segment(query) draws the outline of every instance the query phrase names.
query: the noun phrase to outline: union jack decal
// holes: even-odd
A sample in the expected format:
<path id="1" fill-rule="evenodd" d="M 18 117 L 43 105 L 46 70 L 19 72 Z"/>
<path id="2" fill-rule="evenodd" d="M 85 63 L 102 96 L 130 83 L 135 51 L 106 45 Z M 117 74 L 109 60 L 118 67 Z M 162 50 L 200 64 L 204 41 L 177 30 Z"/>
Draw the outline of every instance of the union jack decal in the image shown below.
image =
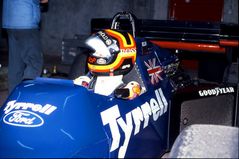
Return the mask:
<path id="1" fill-rule="evenodd" d="M 147 68 L 147 71 L 149 75 L 151 78 L 151 84 L 153 84 L 153 85 L 159 82 L 159 80 L 163 80 L 163 79 L 160 74 L 163 72 L 162 68 L 159 66 L 157 65 L 156 67 L 156 58 L 152 58 L 154 59 L 150 59 L 149 58 L 148 63 L 144 61 L 145 64 Z"/>

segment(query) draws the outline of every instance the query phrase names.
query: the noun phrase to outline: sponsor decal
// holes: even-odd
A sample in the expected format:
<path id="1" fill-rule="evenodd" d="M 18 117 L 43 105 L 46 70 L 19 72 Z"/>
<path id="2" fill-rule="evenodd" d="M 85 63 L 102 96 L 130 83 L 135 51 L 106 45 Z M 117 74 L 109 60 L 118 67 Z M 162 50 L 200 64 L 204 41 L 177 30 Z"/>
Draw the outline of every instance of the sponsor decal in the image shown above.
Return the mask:
<path id="1" fill-rule="evenodd" d="M 112 44 L 112 40 L 107 36 L 105 32 L 101 31 L 98 32 L 98 33 L 103 40 L 104 40 L 106 45 L 108 46 Z"/>
<path id="2" fill-rule="evenodd" d="M 98 58 L 100 59 L 97 59 L 97 63 L 100 64 L 106 64 L 106 60 L 102 58 Z"/>
<path id="3" fill-rule="evenodd" d="M 136 52 L 136 49 L 134 48 L 130 48 L 132 49 L 128 48 L 126 49 L 120 49 L 121 53 L 132 53 Z"/>
<path id="4" fill-rule="evenodd" d="M 106 44 L 109 45 L 113 44 L 112 43 L 112 42 L 109 38 L 107 41 L 106 39 Z"/>
<path id="5" fill-rule="evenodd" d="M 131 65 L 129 64 L 125 65 L 124 66 L 123 64 L 122 69 L 126 69 L 131 67 Z"/>
<path id="6" fill-rule="evenodd" d="M 217 96 L 221 94 L 233 93 L 234 92 L 234 88 L 232 87 L 228 87 L 222 88 L 216 87 L 216 88 L 204 90 L 201 90 L 198 92 L 200 96 Z"/>
<path id="7" fill-rule="evenodd" d="M 57 109 L 57 107 L 49 104 L 47 104 L 43 106 L 39 104 L 30 103 L 20 102 L 16 102 L 16 100 L 12 101 L 9 101 L 4 109 L 4 114 L 6 114 L 3 118 L 4 123 L 15 126 L 24 127 L 38 127 L 43 125 L 44 124 L 44 120 L 43 119 L 38 113 L 46 115 L 50 115 L 51 113 Z"/>
<path id="8" fill-rule="evenodd" d="M 13 111 L 9 113 L 5 116 L 4 115 L 3 121 L 7 124 L 15 126 L 28 127 L 37 127 L 43 125 L 44 121 L 43 120 L 40 116 L 35 113 L 28 111 L 22 111 L 18 110 L 20 111 Z"/>
<path id="9" fill-rule="evenodd" d="M 137 107 L 131 111 L 126 114 L 125 115 L 124 120 L 121 116 L 118 105 L 113 106 L 108 109 L 101 112 L 101 118 L 104 126 L 108 125 L 110 129 L 112 137 L 112 142 L 110 150 L 110 152 L 114 151 L 119 148 L 118 153 L 118 158 L 124 158 L 125 155 L 127 150 L 130 139 L 133 133 L 134 136 L 140 132 L 140 128 L 142 127 L 143 129 L 147 127 L 149 123 L 149 118 L 152 117 L 154 121 L 157 121 L 160 116 L 167 112 L 168 108 L 168 103 L 161 89 L 161 88 L 157 90 L 155 90 L 155 97 L 157 98 L 152 98 L 148 101 Z M 122 144 L 121 146 L 120 143 L 121 136 L 120 132 L 124 132 L 124 140 Z M 121 129 L 122 131 L 119 130 Z"/>
<path id="10" fill-rule="evenodd" d="M 89 63 L 95 63 L 96 62 L 96 58 L 94 57 L 89 57 L 88 60 Z"/>
<path id="11" fill-rule="evenodd" d="M 142 54 L 145 55 L 150 54 L 152 52 L 152 48 L 150 47 L 148 47 L 147 42 L 148 41 L 144 41 L 140 44 L 142 44 Z"/>
<path id="12" fill-rule="evenodd" d="M 147 41 L 144 41 L 140 44 L 142 44 L 142 48 L 143 47 L 147 46 Z"/>
<path id="13" fill-rule="evenodd" d="M 156 84 L 161 80 L 163 80 L 162 76 L 161 78 L 161 73 L 163 72 L 162 68 L 160 66 L 156 65 L 156 58 L 152 58 L 154 59 L 150 59 L 149 58 L 148 63 L 144 61 L 145 64 L 147 68 L 147 71 L 149 75 L 151 78 L 151 84 L 154 84 L 152 85 Z"/>

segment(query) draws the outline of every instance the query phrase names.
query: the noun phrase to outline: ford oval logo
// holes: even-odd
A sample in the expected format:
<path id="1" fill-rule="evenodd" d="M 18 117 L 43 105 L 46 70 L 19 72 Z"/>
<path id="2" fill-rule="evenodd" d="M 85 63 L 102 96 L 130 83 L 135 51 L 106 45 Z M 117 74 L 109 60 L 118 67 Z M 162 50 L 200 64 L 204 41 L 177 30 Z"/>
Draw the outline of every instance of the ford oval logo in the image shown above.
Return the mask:
<path id="1" fill-rule="evenodd" d="M 28 111 L 18 110 L 17 111 L 13 111 L 4 116 L 3 120 L 4 122 L 4 123 L 15 126 L 24 127 L 38 127 L 42 125 L 43 125 L 44 121 L 38 114 Z"/>

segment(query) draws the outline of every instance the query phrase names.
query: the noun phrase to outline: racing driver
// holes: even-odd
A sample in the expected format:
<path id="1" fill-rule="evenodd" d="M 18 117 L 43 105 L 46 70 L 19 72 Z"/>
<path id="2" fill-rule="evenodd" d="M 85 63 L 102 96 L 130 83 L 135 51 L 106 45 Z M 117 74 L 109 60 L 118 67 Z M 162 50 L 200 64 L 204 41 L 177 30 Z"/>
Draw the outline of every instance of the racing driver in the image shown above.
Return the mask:
<path id="1" fill-rule="evenodd" d="M 88 74 L 74 79 L 74 84 L 83 86 L 93 91 L 98 94 L 109 96 L 110 95 L 114 95 L 119 98 L 128 99 L 133 99 L 141 94 L 141 87 L 139 83 L 135 81 L 132 81 L 128 83 L 124 83 L 123 80 L 124 75 L 125 75 L 131 71 L 135 64 L 136 58 L 136 43 L 133 37 L 130 33 L 117 31 L 115 30 L 107 29 L 98 32 L 89 37 L 86 41 L 86 45 L 90 48 L 90 52 L 87 59 L 87 63 L 89 70 Z"/>

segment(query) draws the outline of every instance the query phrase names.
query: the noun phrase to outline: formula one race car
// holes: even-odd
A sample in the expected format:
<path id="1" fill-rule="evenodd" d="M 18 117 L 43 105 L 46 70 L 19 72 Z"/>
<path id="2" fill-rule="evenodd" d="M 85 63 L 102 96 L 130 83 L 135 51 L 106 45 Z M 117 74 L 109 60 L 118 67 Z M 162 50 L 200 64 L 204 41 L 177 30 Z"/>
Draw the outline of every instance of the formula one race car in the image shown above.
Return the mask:
<path id="1" fill-rule="evenodd" d="M 139 96 L 132 100 L 127 100 L 118 98 L 112 95 L 108 96 L 100 95 L 88 90 L 84 87 L 74 84 L 73 80 L 46 78 L 38 78 L 34 80 L 25 81 L 18 85 L 8 98 L 5 103 L 0 109 L 0 158 L 35 158 L 50 157 L 67 158 L 73 157 L 100 158 L 160 157 L 170 150 L 176 137 L 179 135 L 181 121 L 179 122 L 180 111 L 177 103 L 183 99 L 180 95 L 188 93 L 187 88 L 194 88 L 196 87 L 190 78 L 179 69 L 179 61 L 176 55 L 165 49 L 163 49 L 142 38 L 135 37 L 137 48 L 137 53 L 136 64 L 129 74 L 124 79 L 126 82 L 133 79 L 139 83 L 146 91 Z M 234 96 L 237 92 L 237 87 L 231 86 L 206 85 L 197 89 L 188 96 L 207 99 L 204 97 L 229 95 L 232 96 L 231 103 L 235 100 Z M 128 17 L 132 23 L 133 21 L 132 15 L 128 13 L 120 13 L 115 17 L 123 16 Z M 235 113 L 237 110 L 233 107 L 233 111 L 230 117 L 234 124 Z M 184 126 L 190 122 L 183 118 Z"/>

